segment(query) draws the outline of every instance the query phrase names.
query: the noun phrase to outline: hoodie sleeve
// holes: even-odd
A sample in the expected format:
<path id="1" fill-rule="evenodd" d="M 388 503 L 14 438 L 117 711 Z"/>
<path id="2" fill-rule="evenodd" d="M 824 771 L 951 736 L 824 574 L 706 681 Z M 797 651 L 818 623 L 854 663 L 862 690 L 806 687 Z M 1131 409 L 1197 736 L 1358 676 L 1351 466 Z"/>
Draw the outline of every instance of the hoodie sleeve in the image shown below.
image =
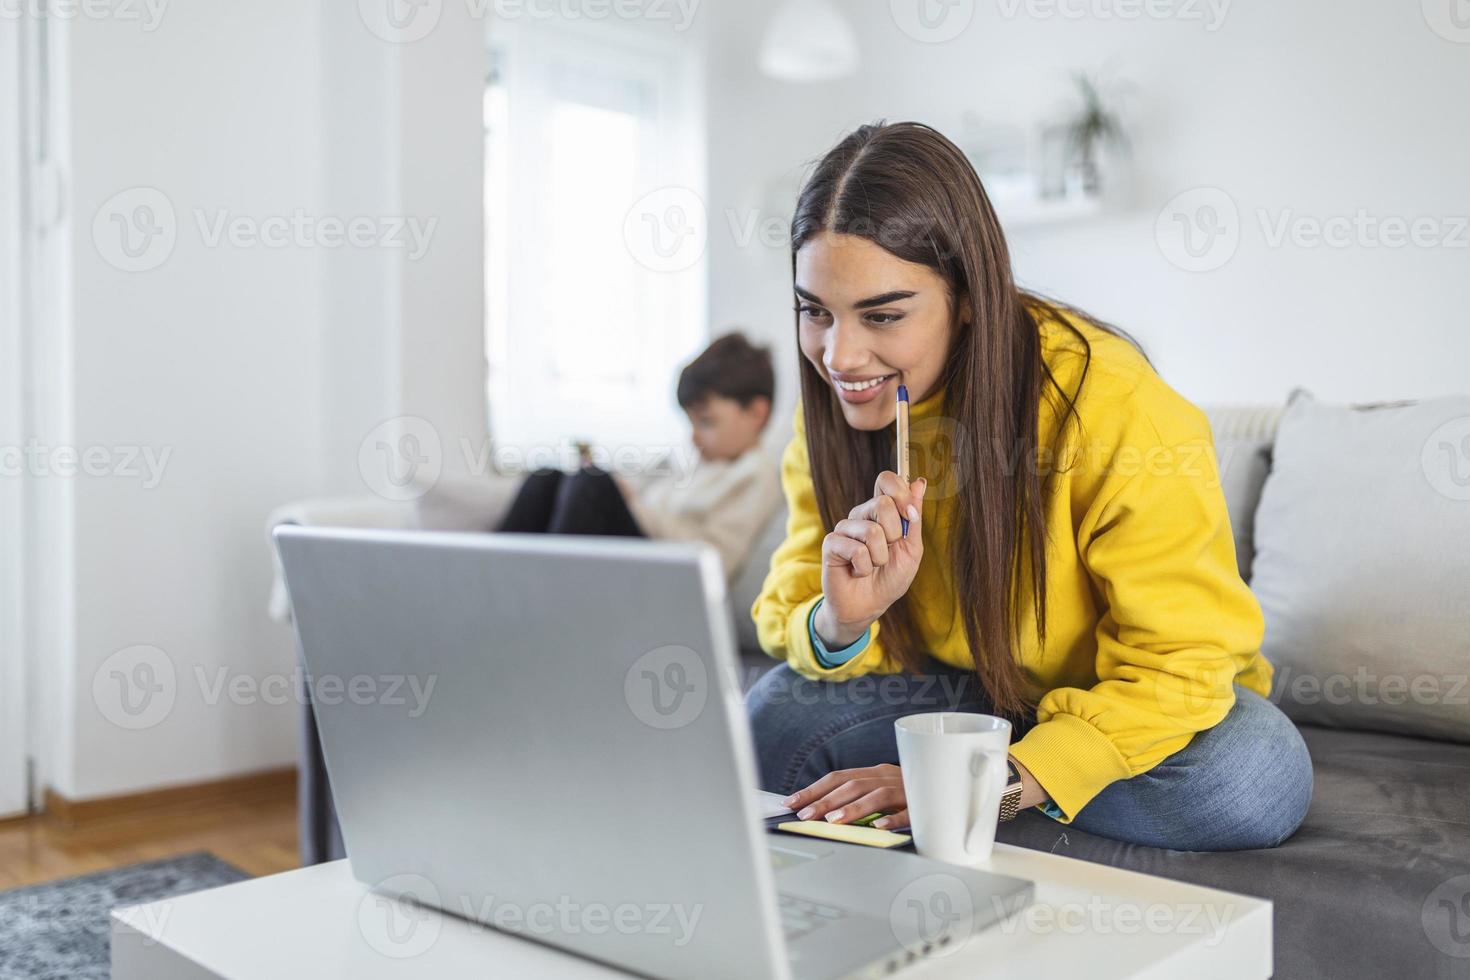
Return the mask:
<path id="1" fill-rule="evenodd" d="M 809 623 L 813 610 L 822 597 L 822 544 L 827 532 L 821 520 L 810 473 L 801 406 L 797 404 L 793 437 L 782 455 L 781 480 L 789 510 L 786 537 L 772 556 L 770 569 L 752 609 L 761 648 L 772 657 L 784 660 L 801 675 L 820 680 L 844 680 L 871 673 L 893 673 L 902 669 L 883 650 L 880 623 L 871 626 L 868 645 L 850 659 L 831 667 L 824 666 L 813 646 Z"/>

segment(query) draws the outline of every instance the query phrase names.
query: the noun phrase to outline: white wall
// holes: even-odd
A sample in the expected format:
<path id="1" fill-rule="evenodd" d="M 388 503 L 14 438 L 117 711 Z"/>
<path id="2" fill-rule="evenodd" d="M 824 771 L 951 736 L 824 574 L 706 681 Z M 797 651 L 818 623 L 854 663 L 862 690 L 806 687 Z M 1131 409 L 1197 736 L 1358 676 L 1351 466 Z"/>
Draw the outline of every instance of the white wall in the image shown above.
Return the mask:
<path id="1" fill-rule="evenodd" d="M 480 159 L 481 30 L 463 6 L 447 4 L 436 30 L 410 44 L 372 34 L 353 5 L 267 0 L 197 0 L 166 7 L 158 24 L 83 16 L 57 25 L 65 57 L 57 72 L 71 207 L 55 238 L 64 243 L 71 271 L 56 287 L 54 327 L 42 332 L 36 363 L 46 379 L 35 426 L 52 444 L 169 453 L 156 487 L 122 475 L 46 477 L 32 558 L 40 609 L 33 639 L 33 745 L 43 783 L 74 799 L 214 778 L 295 763 L 298 708 L 284 695 L 296 663 L 292 635 L 264 614 L 271 572 L 264 522 L 273 507 L 323 493 L 368 493 L 357 449 L 375 425 L 408 413 L 430 420 L 447 442 L 483 439 Z M 413 217 L 433 226 L 422 256 L 394 244 L 340 245 L 318 222 L 366 217 L 385 233 L 396 219 Z M 148 217 L 174 235 L 172 249 L 144 250 L 140 265 L 119 250 L 119 226 Z M 210 241 L 222 211 L 248 237 Z M 216 689 L 221 680 L 245 684 L 237 696 Z M 259 235 L 284 232 L 281 247 L 264 245 Z"/>
<path id="2" fill-rule="evenodd" d="M 324 421 L 322 434 L 327 493 L 360 494 L 371 490 L 359 468 L 359 444 L 379 425 L 405 416 L 427 420 L 440 438 L 444 474 L 464 474 L 468 467 L 459 442 L 481 447 L 487 435 L 483 322 L 483 89 L 485 76 L 484 21 L 473 18 L 470 6 L 452 3 L 420 9 L 435 13 L 432 30 L 407 32 L 401 44 L 367 30 L 358 4 L 325 3 L 321 7 L 320 66 L 310 83 L 321 91 L 320 192 L 323 212 L 336 215 L 397 215 L 433 227 L 422 257 L 403 249 L 337 249 L 322 252 Z"/>
<path id="3" fill-rule="evenodd" d="M 1467 391 L 1463 366 L 1470 362 L 1470 231 L 1460 231 L 1458 248 L 1270 247 L 1257 211 L 1278 222 L 1284 210 L 1321 221 L 1337 215 L 1449 219 L 1470 215 L 1470 126 L 1457 106 L 1470 87 L 1470 50 L 1431 31 L 1419 4 L 1343 3 L 1233 4 L 1213 32 L 1205 21 L 1046 16 L 1062 4 L 1008 2 L 973 5 L 974 18 L 957 38 L 924 44 L 898 29 L 884 6 L 862 14 L 849 2 L 864 58 L 857 77 L 806 87 L 766 82 L 754 73 L 756 25 L 745 25 L 746 15 L 716 10 L 731 26 L 709 98 L 729 114 L 711 121 L 711 195 L 714 202 L 750 201 L 760 181 L 798 160 L 819 154 L 851 127 L 880 118 L 922 120 L 955 135 L 969 111 L 989 122 L 1043 122 L 1067 104 L 1069 71 L 1106 65 L 1138 86 L 1127 106 L 1133 141 L 1132 165 L 1101 218 L 1011 233 L 1014 264 L 1021 281 L 1087 308 L 1135 333 L 1169 382 L 1195 401 L 1275 402 L 1299 384 L 1332 401 L 1419 397 Z M 742 249 L 716 237 L 711 290 L 712 324 L 743 320 L 790 349 L 789 271 L 768 249 Z M 1180 192 L 1202 186 L 1222 188 L 1240 209 L 1239 244 L 1233 258 L 1212 272 L 1186 272 L 1167 261 L 1154 236 L 1163 205 Z M 1068 10 L 1117 9 L 1076 0 Z"/>
<path id="4" fill-rule="evenodd" d="M 77 19 L 67 24 L 71 198 L 69 442 L 78 447 L 124 447 L 169 454 L 159 482 L 120 475 L 72 478 L 71 547 L 55 558 L 70 562 L 72 629 L 61 713 L 73 750 L 44 776 L 63 795 L 85 798 L 173 782 L 186 782 L 288 763 L 294 758 L 294 714 L 289 705 L 209 703 L 196 671 L 213 681 L 220 669 L 257 678 L 290 672 L 294 658 L 290 638 L 260 614 L 270 575 L 262 522 L 272 506 L 321 483 L 317 260 L 310 247 L 211 246 L 195 222 L 223 210 L 253 220 L 315 208 L 317 102 L 314 96 L 316 13 L 310 5 L 275 0 L 248 4 L 217 2 L 170 5 L 154 31 L 117 19 Z M 173 219 L 155 211 L 157 220 L 176 229 L 174 251 L 156 268 L 127 272 L 114 266 L 93 233 L 93 218 L 119 191 L 154 187 L 172 203 Z M 134 661 L 108 659 L 139 644 L 162 651 L 142 655 L 161 686 L 156 703 L 172 702 L 154 724 L 134 729 L 117 723 L 115 667 L 133 680 Z M 101 669 L 103 696 L 94 696 L 93 680 Z M 102 240 L 117 229 L 104 221 Z"/>
<path id="5" fill-rule="evenodd" d="M 709 319 L 711 336 L 736 327 L 771 346 L 777 369 L 776 424 L 789 427 L 798 382 L 788 235 L 791 214 L 802 175 L 847 129 L 834 109 L 846 83 L 794 85 L 769 80 L 756 71 L 756 54 L 767 19 L 778 5 L 777 0 L 753 0 L 745 4 L 718 3 L 700 8 L 711 40 L 707 86 L 708 121 Z"/>

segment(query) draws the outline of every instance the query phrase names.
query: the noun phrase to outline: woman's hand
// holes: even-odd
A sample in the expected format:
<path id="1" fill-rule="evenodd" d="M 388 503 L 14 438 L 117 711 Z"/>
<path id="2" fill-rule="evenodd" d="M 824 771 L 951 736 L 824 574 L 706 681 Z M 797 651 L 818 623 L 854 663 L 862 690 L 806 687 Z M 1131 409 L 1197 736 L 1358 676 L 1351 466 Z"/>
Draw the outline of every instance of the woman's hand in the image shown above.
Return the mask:
<path id="1" fill-rule="evenodd" d="M 799 820 L 825 820 L 835 823 L 848 823 L 879 811 L 887 813 L 872 825 L 881 829 L 895 829 L 909 826 L 908 814 L 900 767 L 892 764 L 883 764 L 873 767 L 834 771 L 784 800 L 783 804 L 796 810 Z"/>
<path id="2" fill-rule="evenodd" d="M 879 811 L 888 814 L 871 824 L 876 828 L 890 830 L 908 827 L 910 822 L 900 767 L 890 763 L 871 767 L 834 771 L 782 801 L 797 812 L 798 820 L 825 820 L 836 823 L 849 823 Z M 1049 795 L 1022 764 L 1011 758 L 1021 776 L 1022 792 L 1018 808 L 1027 809 L 1050 801 Z"/>
<path id="3" fill-rule="evenodd" d="M 822 583 L 824 598 L 813 623 L 819 637 L 830 648 L 837 649 L 854 643 L 911 586 L 922 557 L 922 505 L 927 482 L 922 478 L 906 485 L 896 473 L 884 470 L 875 481 L 874 497 L 854 508 L 824 539 Z M 908 536 L 903 535 L 901 518 L 909 521 Z"/>

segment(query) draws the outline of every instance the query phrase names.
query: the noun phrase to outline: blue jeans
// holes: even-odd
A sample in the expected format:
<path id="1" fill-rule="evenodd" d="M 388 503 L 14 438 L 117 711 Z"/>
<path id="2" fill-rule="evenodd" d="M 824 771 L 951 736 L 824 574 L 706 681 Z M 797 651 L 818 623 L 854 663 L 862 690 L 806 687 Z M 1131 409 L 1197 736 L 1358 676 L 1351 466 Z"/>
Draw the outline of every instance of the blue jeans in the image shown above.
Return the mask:
<path id="1" fill-rule="evenodd" d="M 1180 850 L 1209 851 L 1275 847 L 1294 833 L 1304 819 L 1312 793 L 1312 763 L 1300 734 L 1279 708 L 1255 692 L 1236 686 L 1236 703 L 1217 726 L 1195 735 L 1188 745 L 1145 773 L 1110 784 L 1075 815 L 1071 826 L 1113 840 Z M 934 662 L 919 675 L 872 675 L 838 683 L 809 680 L 783 664 L 763 675 L 746 696 L 763 788 L 783 795 L 808 785 L 830 771 L 899 762 L 893 721 L 907 714 L 947 710 L 992 713 L 975 674 Z M 1034 719 L 1015 726 L 1012 739 L 1019 739 L 1034 723 Z"/>

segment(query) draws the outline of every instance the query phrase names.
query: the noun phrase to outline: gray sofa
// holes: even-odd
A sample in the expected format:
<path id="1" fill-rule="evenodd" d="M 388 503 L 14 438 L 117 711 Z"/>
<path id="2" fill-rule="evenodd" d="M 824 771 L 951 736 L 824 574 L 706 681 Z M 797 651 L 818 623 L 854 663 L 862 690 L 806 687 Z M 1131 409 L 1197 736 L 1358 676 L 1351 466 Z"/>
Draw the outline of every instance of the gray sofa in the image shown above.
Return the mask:
<path id="1" fill-rule="evenodd" d="M 1305 824 L 1278 849 L 1224 853 L 1179 852 L 1119 843 L 1066 827 L 1032 811 L 1001 827 L 1002 841 L 1267 898 L 1275 902 L 1275 975 L 1290 978 L 1470 977 L 1470 689 L 1459 685 L 1470 666 L 1470 399 L 1352 409 L 1320 405 L 1301 392 L 1283 406 L 1208 409 L 1242 574 L 1261 600 L 1267 623 L 1266 652 L 1278 669 L 1276 700 L 1297 722 L 1315 762 L 1314 796 Z M 308 503 L 281 509 L 271 522 L 482 530 L 493 526 L 515 483 L 499 479 L 438 485 L 413 504 L 391 504 L 361 500 Z M 342 856 L 342 848 L 309 709 L 302 718 L 301 858 L 306 864 Z M 757 650 L 747 611 L 782 532 L 785 514 L 777 514 L 731 587 L 747 688 L 772 662 Z M 290 611 L 278 587 L 271 611 L 286 622 Z M 1388 697 L 1392 676 L 1394 692 L 1434 689 L 1434 697 Z M 1348 695 L 1324 699 L 1321 692 L 1340 688 Z"/>

